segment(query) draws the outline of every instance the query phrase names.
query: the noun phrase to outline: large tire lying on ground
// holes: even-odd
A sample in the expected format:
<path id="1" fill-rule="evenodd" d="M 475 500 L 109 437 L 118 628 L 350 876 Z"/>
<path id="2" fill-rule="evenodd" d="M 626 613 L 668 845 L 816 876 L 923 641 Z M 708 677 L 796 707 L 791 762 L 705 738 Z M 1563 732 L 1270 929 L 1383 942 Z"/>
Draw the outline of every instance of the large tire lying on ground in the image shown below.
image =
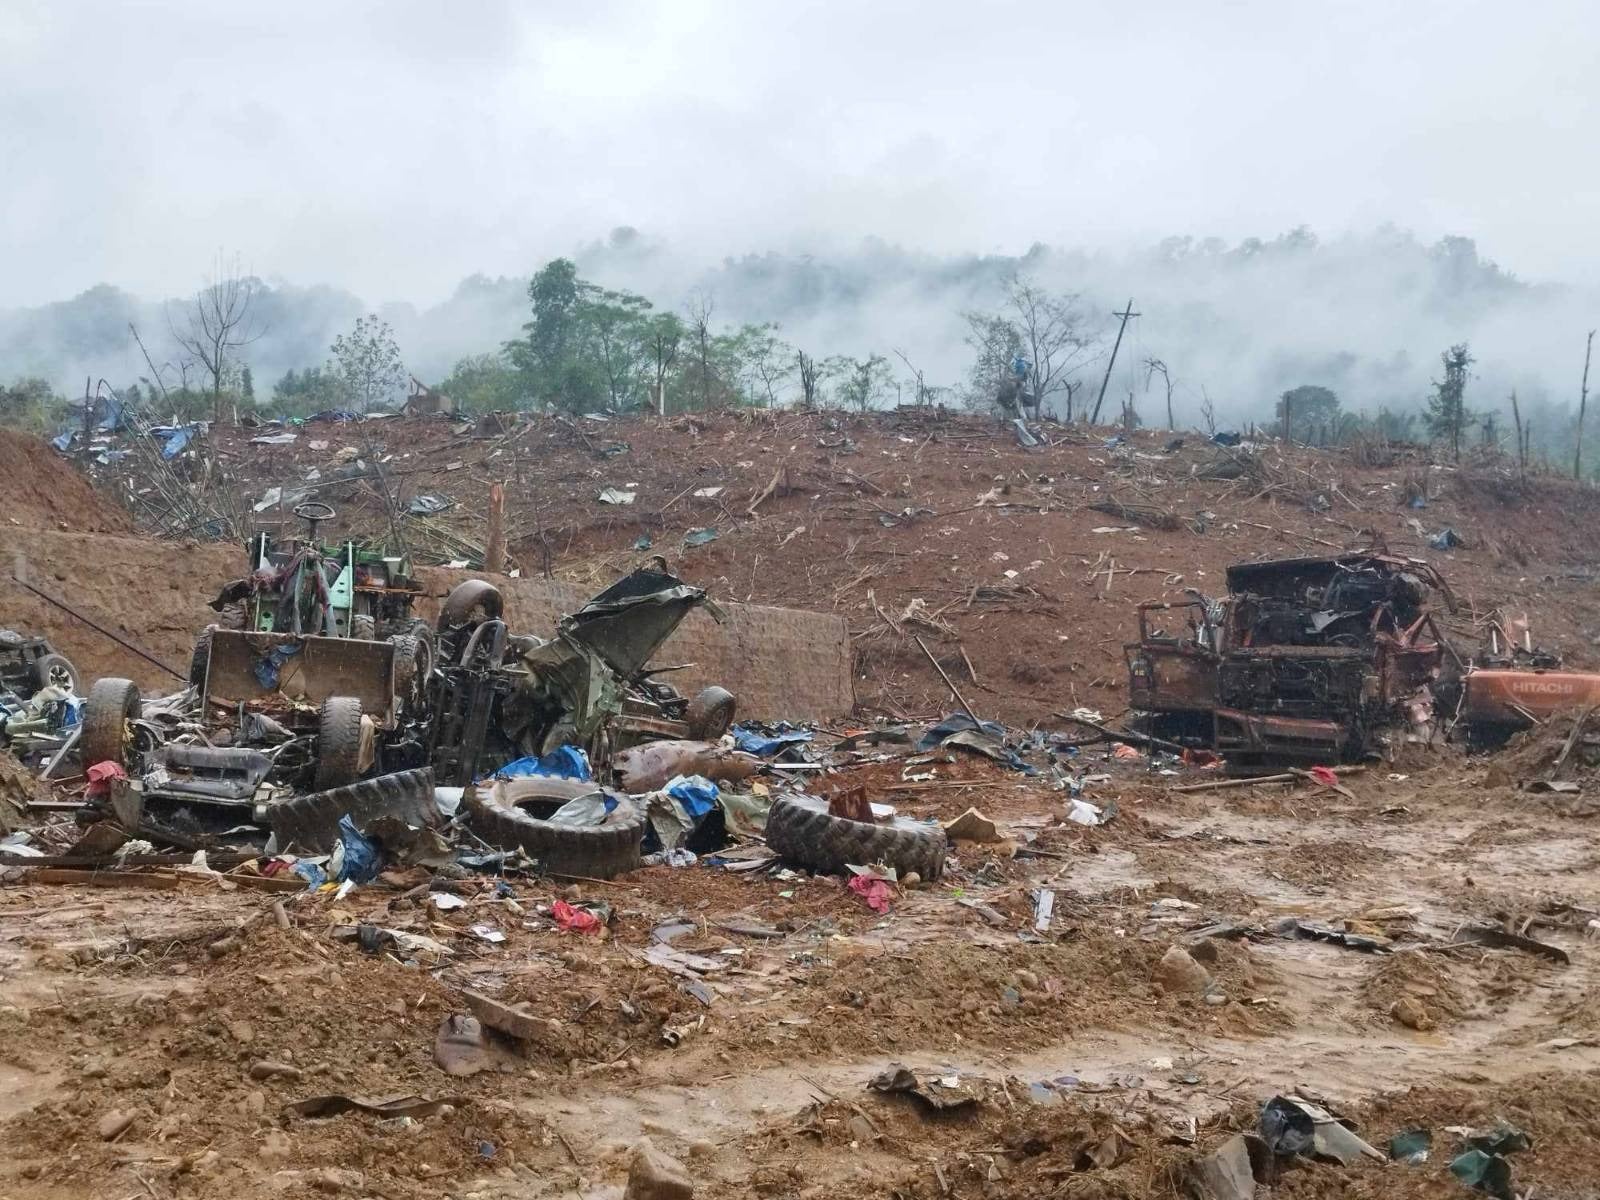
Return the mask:
<path id="1" fill-rule="evenodd" d="M 434 797 L 434 773 L 430 766 L 366 779 L 344 786 L 302 795 L 273 804 L 266 813 L 280 852 L 293 848 L 304 853 L 329 853 L 338 837 L 339 819 L 348 814 L 358 827 L 382 815 L 394 815 L 413 825 L 436 825 L 439 816 Z"/>
<path id="2" fill-rule="evenodd" d="M 708 686 L 698 693 L 688 705 L 685 716 L 690 738 L 716 742 L 731 727 L 736 709 L 736 700 L 733 694 L 720 687 Z"/>
<path id="3" fill-rule="evenodd" d="M 766 842 L 780 856 L 816 871 L 831 874 L 843 873 L 848 865 L 869 866 L 878 862 L 894 868 L 900 876 L 914 872 L 927 882 L 942 875 L 947 847 L 946 835 L 937 824 L 914 822 L 898 816 L 885 823 L 862 822 L 830 815 L 826 799 L 792 793 L 775 797 L 766 822 Z"/>
<path id="4" fill-rule="evenodd" d="M 360 699 L 334 695 L 323 702 L 319 717 L 319 731 L 316 753 L 315 786 L 319 792 L 352 784 L 359 778 L 362 725 L 362 711 Z"/>
<path id="5" fill-rule="evenodd" d="M 95 681 L 84 704 L 78 748 L 80 758 L 85 768 L 103 761 L 112 761 L 127 767 L 129 762 L 131 744 L 126 723 L 141 716 L 141 700 L 137 685 L 124 678 L 108 677 Z"/>
<path id="6" fill-rule="evenodd" d="M 619 805 L 602 826 L 559 826 L 532 814 L 524 804 L 541 812 L 600 789 L 595 783 L 529 777 L 508 781 L 494 787 L 468 788 L 462 803 L 471 829 L 479 838 L 500 849 L 520 849 L 554 875 L 608 879 L 639 867 L 646 817 L 626 796 L 613 793 Z"/>

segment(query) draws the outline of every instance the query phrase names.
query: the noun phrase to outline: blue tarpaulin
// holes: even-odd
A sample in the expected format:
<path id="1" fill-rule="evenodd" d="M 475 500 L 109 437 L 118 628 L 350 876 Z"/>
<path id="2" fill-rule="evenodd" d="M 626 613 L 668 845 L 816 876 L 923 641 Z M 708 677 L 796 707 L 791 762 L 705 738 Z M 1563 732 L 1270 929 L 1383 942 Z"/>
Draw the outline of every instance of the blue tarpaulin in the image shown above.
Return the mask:
<path id="1" fill-rule="evenodd" d="M 716 806 L 720 792 L 716 784 L 701 776 L 684 776 L 680 775 L 669 781 L 663 790 L 680 803 L 691 819 L 697 820 Z"/>
<path id="2" fill-rule="evenodd" d="M 67 453 L 72 444 L 76 431 L 68 428 L 51 440 L 51 445 L 62 453 Z"/>
<path id="3" fill-rule="evenodd" d="M 275 689 L 278 685 L 280 669 L 286 660 L 299 652 L 301 646 L 296 643 L 284 643 L 275 647 L 255 662 L 253 669 L 254 675 L 264 688 Z"/>
<path id="4" fill-rule="evenodd" d="M 330 861 L 338 864 L 334 877 L 341 881 L 350 880 L 360 884 L 375 879 L 381 866 L 381 857 L 377 846 L 363 836 L 348 813 L 339 819 L 340 838 Z"/>
<path id="5" fill-rule="evenodd" d="M 161 454 L 164 460 L 171 460 L 187 446 L 196 433 L 203 429 L 203 425 L 196 423 L 177 427 L 166 434 Z"/>
<path id="6" fill-rule="evenodd" d="M 586 753 L 578 747 L 564 745 L 540 757 L 526 757 L 503 765 L 492 773 L 497 777 L 509 779 L 520 777 L 545 777 L 574 779 L 582 781 L 592 780 L 593 776 Z"/>
<path id="7" fill-rule="evenodd" d="M 786 730 L 780 728 L 779 732 L 769 734 L 753 724 L 743 723 L 733 729 L 735 744 L 739 750 L 762 756 L 773 755 L 789 745 L 808 743 L 814 735 L 808 730 Z"/>

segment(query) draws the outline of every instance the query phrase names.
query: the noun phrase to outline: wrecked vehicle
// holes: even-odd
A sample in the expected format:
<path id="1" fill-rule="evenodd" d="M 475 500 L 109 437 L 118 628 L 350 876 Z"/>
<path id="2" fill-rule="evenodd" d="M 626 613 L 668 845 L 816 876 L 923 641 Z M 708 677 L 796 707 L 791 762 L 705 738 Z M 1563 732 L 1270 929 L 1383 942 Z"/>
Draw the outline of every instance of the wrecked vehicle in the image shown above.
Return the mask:
<path id="1" fill-rule="evenodd" d="M 704 592 L 659 569 L 635 570 L 559 621 L 554 639 L 510 634 L 500 592 L 484 580 L 467 580 L 451 591 L 437 621 L 441 667 L 432 680 L 429 758 L 442 785 L 464 784 L 509 761 L 570 745 L 584 749 L 597 766 L 608 762 L 613 752 L 653 739 L 680 738 L 716 740 L 731 726 L 737 701 L 725 688 L 707 687 L 690 699 L 654 676 L 672 668 L 649 668 L 649 660 L 690 612 L 701 607 L 719 621 L 724 616 Z"/>
<path id="2" fill-rule="evenodd" d="M 396 641 L 402 659 L 415 664 L 410 673 L 425 679 L 435 663 L 433 626 L 414 613 L 415 602 L 423 593 L 407 555 L 362 549 L 353 538 L 331 546 L 317 538 L 317 524 L 335 517 L 335 509 L 324 503 L 308 501 L 291 510 L 308 525 L 304 536 L 280 540 L 261 530 L 246 543 L 250 575 L 225 585 L 208 605 L 222 617 L 218 627 L 256 632 Z M 189 681 L 200 687 L 209 629 L 196 643 Z"/>
<path id="3" fill-rule="evenodd" d="M 400 657 L 393 642 L 212 630 L 200 689 L 147 707 L 132 680 L 105 677 L 94 684 L 84 705 L 79 752 L 85 767 L 110 761 L 141 781 L 146 807 L 183 811 L 194 827 L 234 826 L 264 821 L 266 804 L 297 792 L 319 793 L 352 785 L 364 775 L 415 765 L 421 746 L 408 732 L 397 696 Z"/>
<path id="4" fill-rule="evenodd" d="M 1458 720 L 1473 745 L 1494 746 L 1505 741 L 1511 734 L 1526 729 L 1564 711 L 1583 711 L 1600 704 L 1600 673 L 1566 670 L 1559 654 L 1535 648 L 1527 618 L 1511 621 L 1498 612 L 1489 615 L 1487 644 L 1462 680 Z"/>
<path id="5" fill-rule="evenodd" d="M 1150 733 L 1184 745 L 1207 748 L 1239 758 L 1351 759 L 1372 751 L 1377 733 L 1401 720 L 1418 730 L 1430 728 L 1435 691 L 1458 680 L 1462 663 L 1433 620 L 1430 594 L 1438 592 L 1452 612 L 1456 603 L 1445 581 L 1426 562 L 1374 552 L 1355 552 L 1332 556 L 1236 564 L 1227 570 L 1228 595 L 1215 601 L 1195 593 L 1189 601 L 1139 605 L 1140 639 L 1123 647 L 1129 674 L 1129 702 Z M 1181 620 L 1184 628 L 1169 631 L 1157 622 Z"/>
<path id="6" fill-rule="evenodd" d="M 24 635 L 9 629 L 0 629 L 0 687 L 24 701 L 45 688 L 54 687 L 70 693 L 78 693 L 79 679 L 75 666 L 44 638 Z"/>
<path id="7" fill-rule="evenodd" d="M 79 718 L 78 677 L 75 667 L 44 638 L 23 635 L 7 628 L 0 631 L 0 742 L 20 757 L 52 753 L 66 745 Z"/>

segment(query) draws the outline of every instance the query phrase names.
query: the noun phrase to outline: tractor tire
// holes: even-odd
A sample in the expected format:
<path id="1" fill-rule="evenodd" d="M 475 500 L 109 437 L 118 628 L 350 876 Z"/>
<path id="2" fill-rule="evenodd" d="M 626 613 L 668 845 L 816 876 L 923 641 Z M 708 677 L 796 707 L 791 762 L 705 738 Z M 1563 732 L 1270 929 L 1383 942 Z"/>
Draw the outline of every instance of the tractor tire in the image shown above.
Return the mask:
<path id="1" fill-rule="evenodd" d="M 497 619 L 503 614 L 503 597 L 495 586 L 483 580 L 469 579 L 455 586 L 448 595 L 440 610 L 436 628 L 438 633 L 442 634 L 467 623 L 474 610 L 481 608 L 489 619 Z"/>
<path id="2" fill-rule="evenodd" d="M 356 782 L 360 774 L 360 757 L 362 730 L 362 711 L 359 699 L 334 695 L 323 702 L 320 713 L 314 782 L 317 793 L 345 787 Z"/>
<path id="3" fill-rule="evenodd" d="M 646 817 L 624 796 L 616 795 L 618 806 L 603 826 L 562 826 L 535 817 L 518 805 L 529 802 L 555 806 L 598 789 L 597 783 L 528 777 L 501 784 L 497 789 L 469 787 L 462 801 L 471 832 L 489 844 L 502 849 L 523 851 L 551 875 L 607 879 L 639 868 Z"/>
<path id="4" fill-rule="evenodd" d="M 434 825 L 440 821 L 434 798 L 434 774 L 430 766 L 361 780 L 349 785 L 302 795 L 274 803 L 267 810 L 268 823 L 275 834 L 278 852 L 329 853 L 339 835 L 339 819 L 348 814 L 359 828 L 380 816 L 393 815 L 412 825 Z"/>
<path id="5" fill-rule="evenodd" d="M 937 879 L 943 872 L 947 848 L 945 833 L 937 824 L 925 824 L 897 817 L 883 824 L 850 820 L 829 814 L 827 800 L 807 795 L 791 794 L 775 798 L 769 811 L 765 834 L 768 846 L 779 855 L 816 872 L 841 875 L 849 865 L 868 866 L 878 863 L 893 867 L 901 877 L 914 871 L 924 882 Z"/>
<path id="6" fill-rule="evenodd" d="M 203 692 L 209 665 L 213 631 L 219 626 L 209 625 L 198 637 L 192 652 L 187 681 L 197 690 Z"/>
<path id="7" fill-rule="evenodd" d="M 433 651 L 431 643 L 411 635 L 401 635 L 388 639 L 394 647 L 395 690 L 403 715 L 410 717 L 419 715 L 426 707 L 427 687 L 433 664 Z"/>
<path id="8" fill-rule="evenodd" d="M 736 707 L 736 699 L 733 694 L 720 687 L 710 686 L 699 692 L 689 704 L 685 715 L 690 737 L 694 739 L 713 741 L 720 739 L 732 725 Z"/>
<path id="9" fill-rule="evenodd" d="M 141 698 L 137 687 L 131 680 L 109 676 L 93 683 L 84 706 L 78 748 L 80 758 L 85 769 L 99 762 L 112 761 L 126 768 L 130 766 L 132 744 L 128 734 L 128 722 L 141 716 Z"/>
<path id="10" fill-rule="evenodd" d="M 79 680 L 75 667 L 64 655 L 52 652 L 40 656 L 33 664 L 32 673 L 34 686 L 38 691 L 50 686 L 63 687 L 74 695 L 78 694 Z"/>
<path id="11" fill-rule="evenodd" d="M 348 636 L 353 639 L 370 641 L 376 640 L 377 630 L 375 617 L 365 614 L 355 614 L 350 619 Z"/>

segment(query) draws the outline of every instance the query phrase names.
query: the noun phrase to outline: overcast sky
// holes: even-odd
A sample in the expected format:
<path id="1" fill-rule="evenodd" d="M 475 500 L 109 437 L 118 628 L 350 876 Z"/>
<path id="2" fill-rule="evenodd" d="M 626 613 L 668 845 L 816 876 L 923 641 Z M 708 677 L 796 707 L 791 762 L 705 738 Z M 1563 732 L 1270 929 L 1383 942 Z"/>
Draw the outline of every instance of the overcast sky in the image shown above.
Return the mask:
<path id="1" fill-rule="evenodd" d="M 920 0 L 478 2 L 467 0 L 230 4 L 207 0 L 0 0 L 0 304 L 42 303 L 106 280 L 150 296 L 193 290 L 220 247 L 263 276 L 346 285 L 370 299 L 438 300 L 468 273 L 519 274 L 623 223 L 707 257 L 873 236 L 933 251 L 1020 251 L 1033 241 L 1096 247 L 1173 235 L 1268 236 L 1304 222 L 1326 237 L 1390 220 L 1428 239 L 1457 232 L 1524 278 L 1590 279 L 1600 264 L 1600 156 L 1593 153 L 1600 81 L 1589 5 L 1570 2 L 1147 0 L 1142 4 Z"/>

